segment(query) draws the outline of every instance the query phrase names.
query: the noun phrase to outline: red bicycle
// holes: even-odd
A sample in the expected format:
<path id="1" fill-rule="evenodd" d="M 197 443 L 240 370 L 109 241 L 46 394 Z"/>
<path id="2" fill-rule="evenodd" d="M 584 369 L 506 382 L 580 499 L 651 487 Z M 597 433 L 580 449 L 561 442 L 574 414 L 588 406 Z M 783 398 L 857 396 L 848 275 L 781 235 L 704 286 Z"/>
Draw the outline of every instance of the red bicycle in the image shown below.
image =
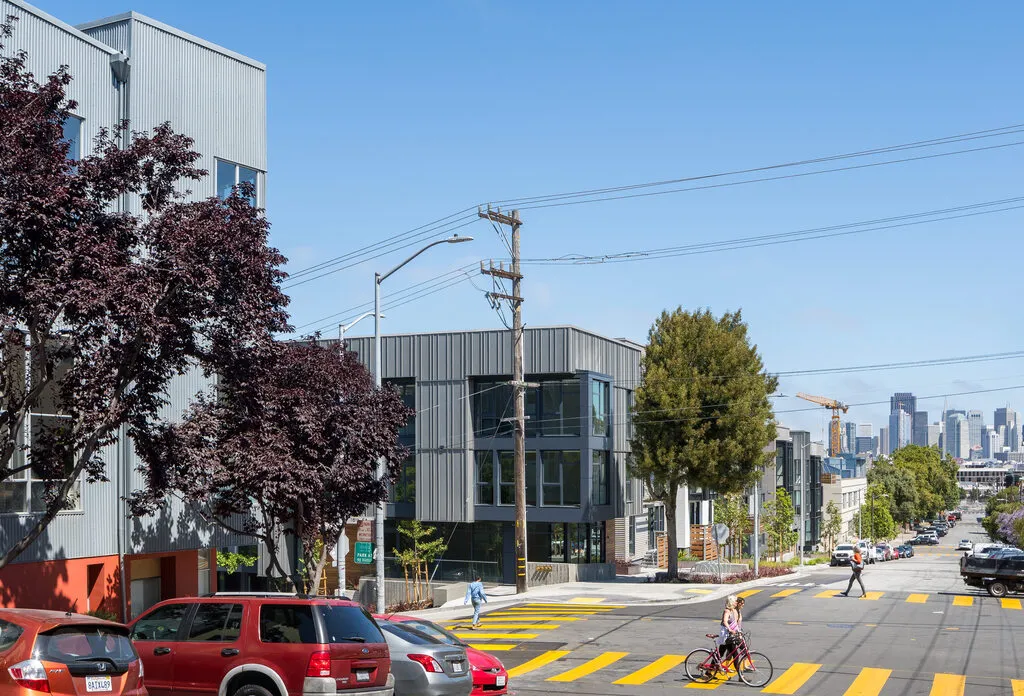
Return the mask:
<path id="1" fill-rule="evenodd" d="M 689 680 L 700 683 L 706 683 L 722 675 L 728 680 L 730 672 L 730 667 L 735 668 L 738 678 L 748 685 L 756 687 L 764 686 L 772 679 L 773 667 L 768 657 L 761 653 L 749 651 L 749 633 L 743 632 L 734 635 L 727 644 L 728 649 L 724 658 L 720 656 L 717 646 L 710 650 L 702 648 L 696 649 L 687 655 L 684 665 Z M 719 637 L 715 634 L 706 634 L 707 638 L 714 640 Z"/>

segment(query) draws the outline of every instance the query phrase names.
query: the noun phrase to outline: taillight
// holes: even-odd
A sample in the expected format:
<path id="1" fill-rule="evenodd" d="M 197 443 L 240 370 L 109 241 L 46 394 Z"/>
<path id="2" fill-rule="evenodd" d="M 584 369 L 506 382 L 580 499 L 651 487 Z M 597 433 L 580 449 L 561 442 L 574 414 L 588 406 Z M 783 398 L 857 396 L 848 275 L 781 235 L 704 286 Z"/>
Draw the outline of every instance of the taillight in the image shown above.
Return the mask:
<path id="1" fill-rule="evenodd" d="M 44 665 L 38 660 L 30 659 L 18 663 L 9 668 L 9 673 L 15 683 L 23 688 L 40 692 L 50 693 L 50 689 Z"/>
<path id="2" fill-rule="evenodd" d="M 426 672 L 431 673 L 443 673 L 443 670 L 438 662 L 432 657 L 428 655 L 416 654 L 408 654 L 407 658 L 418 663 L 423 667 Z"/>
<path id="3" fill-rule="evenodd" d="M 311 654 L 307 668 L 306 677 L 329 677 L 331 674 L 330 653 L 327 651 L 318 651 Z"/>

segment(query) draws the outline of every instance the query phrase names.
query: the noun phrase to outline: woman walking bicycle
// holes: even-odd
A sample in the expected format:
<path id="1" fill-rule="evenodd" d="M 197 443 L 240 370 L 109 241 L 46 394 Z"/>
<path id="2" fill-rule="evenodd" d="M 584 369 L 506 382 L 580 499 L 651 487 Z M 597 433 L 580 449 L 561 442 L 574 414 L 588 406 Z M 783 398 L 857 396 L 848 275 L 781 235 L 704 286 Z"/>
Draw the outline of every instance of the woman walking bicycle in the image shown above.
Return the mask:
<path id="1" fill-rule="evenodd" d="M 771 679 L 773 674 L 773 667 L 768 657 L 761 653 L 749 651 L 749 634 L 735 633 L 726 642 L 726 654 L 734 664 L 742 665 L 737 674 L 738 678 L 747 685 L 757 687 L 765 686 Z M 688 678 L 695 682 L 706 683 L 716 679 L 727 680 L 730 676 L 725 667 L 725 658 L 717 648 L 713 650 L 699 648 L 687 655 L 684 665 Z M 717 645 L 718 636 L 714 634 L 706 634 L 707 638 L 715 640 Z"/>

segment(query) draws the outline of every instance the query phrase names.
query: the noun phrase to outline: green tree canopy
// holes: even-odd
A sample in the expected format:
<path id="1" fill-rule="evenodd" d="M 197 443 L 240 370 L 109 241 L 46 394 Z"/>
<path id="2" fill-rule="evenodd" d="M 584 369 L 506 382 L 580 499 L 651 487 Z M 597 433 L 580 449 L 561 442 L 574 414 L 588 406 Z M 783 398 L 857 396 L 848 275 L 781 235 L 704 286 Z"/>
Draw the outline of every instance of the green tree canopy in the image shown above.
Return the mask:
<path id="1" fill-rule="evenodd" d="M 633 421 L 635 427 L 633 473 L 646 482 L 653 497 L 665 503 L 668 540 L 669 575 L 677 573 L 676 499 L 680 486 L 687 485 L 726 494 L 741 491 L 761 473 L 768 460 L 765 449 L 775 438 L 776 430 L 769 395 L 777 389 L 778 379 L 764 372 L 763 364 L 755 346 L 750 343 L 740 311 L 715 318 L 709 310 L 690 312 L 679 309 L 661 314 L 649 332 L 647 348 L 642 361 L 643 380 L 637 391 Z"/>
<path id="2" fill-rule="evenodd" d="M 833 550 L 838 539 L 842 532 L 842 516 L 839 508 L 834 500 L 830 500 L 825 508 L 825 512 L 824 523 L 822 529 L 822 537 L 826 543 L 826 550 L 830 552 Z"/>
<path id="3" fill-rule="evenodd" d="M 869 484 L 868 493 L 865 498 L 865 502 L 854 516 L 853 524 L 860 534 L 875 543 L 894 538 L 897 531 L 897 525 L 891 513 L 886 491 L 878 484 Z"/>
<path id="4" fill-rule="evenodd" d="M 921 516 L 918 512 L 919 500 L 917 482 L 913 471 L 903 460 L 902 449 L 895 454 L 899 459 L 884 457 L 877 461 L 867 474 L 869 484 L 878 487 L 888 494 L 889 498 L 885 501 L 889 507 L 890 513 L 894 520 L 903 525 L 909 524 Z"/>

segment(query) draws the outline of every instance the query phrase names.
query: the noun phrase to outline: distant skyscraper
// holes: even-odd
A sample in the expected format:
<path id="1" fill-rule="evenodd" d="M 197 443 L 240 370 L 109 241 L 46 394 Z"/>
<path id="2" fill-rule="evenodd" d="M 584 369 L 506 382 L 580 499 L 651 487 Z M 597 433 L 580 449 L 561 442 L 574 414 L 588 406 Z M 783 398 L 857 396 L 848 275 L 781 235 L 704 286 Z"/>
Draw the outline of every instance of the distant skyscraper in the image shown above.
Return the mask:
<path id="1" fill-rule="evenodd" d="M 855 454 L 862 454 L 869 453 L 873 455 L 877 454 L 876 438 L 872 436 L 865 436 L 859 435 L 856 439 L 856 450 Z"/>
<path id="2" fill-rule="evenodd" d="M 873 433 L 872 424 L 868 423 L 862 423 L 858 425 L 858 431 L 857 433 L 858 437 L 872 437 Z"/>
<path id="3" fill-rule="evenodd" d="M 941 434 L 941 427 L 938 423 L 927 425 L 927 447 L 939 447 Z"/>
<path id="4" fill-rule="evenodd" d="M 900 408 L 890 413 L 888 431 L 889 453 L 894 452 L 910 444 L 912 437 L 912 427 L 913 419 L 910 413 L 907 413 Z"/>
<path id="5" fill-rule="evenodd" d="M 982 444 L 982 432 L 984 425 L 984 420 L 983 413 L 979 410 L 970 410 L 967 414 L 967 418 L 969 426 L 969 444 L 971 451 L 980 451 Z"/>
<path id="6" fill-rule="evenodd" d="M 911 393 L 895 393 L 890 399 L 890 414 L 902 409 L 905 413 L 914 415 L 917 411 L 916 397 Z"/>
<path id="7" fill-rule="evenodd" d="M 881 427 L 879 430 L 879 439 L 880 455 L 887 455 L 891 453 L 890 445 L 889 428 L 885 427 Z"/>
<path id="8" fill-rule="evenodd" d="M 952 457 L 963 459 L 968 459 L 970 455 L 970 430 L 968 420 L 963 412 L 948 411 L 944 435 L 943 449 Z"/>
<path id="9" fill-rule="evenodd" d="M 997 452 L 1001 451 L 1002 445 L 1000 436 L 998 430 L 986 429 L 982 441 L 982 454 L 984 458 L 989 459 L 994 458 Z"/>
<path id="10" fill-rule="evenodd" d="M 928 411 L 916 411 L 913 415 L 912 438 L 912 444 L 925 447 L 928 446 Z"/>
<path id="11" fill-rule="evenodd" d="M 850 422 L 844 422 L 841 429 L 842 441 L 842 452 L 856 454 L 857 424 Z"/>
<path id="12" fill-rule="evenodd" d="M 1020 450 L 1020 434 L 1016 411 L 1008 408 L 997 408 L 994 414 L 994 425 L 995 429 L 1004 428 L 1003 437 L 1003 446 L 1009 448 L 1011 452 Z"/>

